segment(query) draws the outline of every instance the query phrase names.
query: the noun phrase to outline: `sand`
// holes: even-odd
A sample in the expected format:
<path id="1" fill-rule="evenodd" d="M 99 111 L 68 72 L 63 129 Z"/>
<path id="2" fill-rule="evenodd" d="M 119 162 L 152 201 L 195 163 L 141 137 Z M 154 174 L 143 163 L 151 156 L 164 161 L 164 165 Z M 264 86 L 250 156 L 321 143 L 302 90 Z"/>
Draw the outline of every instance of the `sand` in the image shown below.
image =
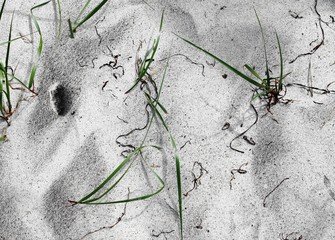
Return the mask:
<path id="1" fill-rule="evenodd" d="M 123 160 L 121 153 L 125 148 L 116 143 L 118 136 L 146 125 L 146 100 L 139 88 L 125 95 L 134 82 L 136 74 L 136 56 L 143 57 L 148 44 L 157 36 L 161 14 L 164 8 L 164 24 L 159 47 L 150 71 L 158 84 L 161 80 L 167 56 L 171 55 L 160 101 L 169 113 L 164 116 L 175 138 L 181 161 L 183 204 L 183 239 L 262 240 L 328 240 L 335 239 L 335 203 L 334 122 L 335 104 L 333 92 L 335 85 L 329 85 L 329 92 L 309 91 L 297 84 L 323 89 L 334 81 L 334 2 L 309 0 L 298 1 L 218 1 L 159 1 L 110 1 L 75 33 L 75 39 L 69 37 L 67 18 L 75 19 L 84 3 L 80 1 L 62 2 L 62 26 L 61 37 L 57 37 L 57 0 L 35 11 L 43 33 L 44 47 L 36 75 L 36 95 L 16 90 L 12 101 L 18 103 L 8 125 L 4 122 L 0 123 L 1 128 L 7 135 L 6 141 L 0 143 L 1 152 L 0 159 L 0 239 L 142 239 L 180 239 L 176 174 L 173 151 L 168 135 L 159 121 L 154 121 L 146 143 L 160 145 L 165 149 L 160 151 L 150 149 L 144 152 L 144 161 L 138 158 L 118 187 L 107 196 L 105 200 L 116 200 L 143 195 L 159 188 L 159 183 L 148 170 L 150 166 L 162 177 L 166 185 L 161 193 L 147 200 L 111 205 L 71 205 L 69 200 L 78 200 L 98 186 Z M 292 72 L 285 80 L 286 100 L 267 109 L 266 102 L 257 100 L 250 102 L 253 92 L 252 86 L 220 64 L 176 37 L 173 33 L 183 36 L 215 54 L 242 71 L 244 63 L 254 66 L 262 75 L 265 71 L 262 38 L 253 7 L 257 10 L 264 29 L 270 68 L 275 76 L 279 71 L 279 55 L 275 33 L 277 32 L 282 46 L 286 73 Z M 2 32 L 1 42 L 6 41 L 11 14 L 15 9 L 13 37 L 35 31 L 29 20 L 30 8 L 40 2 L 8 1 L 0 25 Z M 36 59 L 38 35 L 34 34 L 31 42 L 19 40 L 12 44 L 10 64 L 21 79 L 28 79 L 30 66 Z M 120 141 L 138 146 L 144 137 L 145 131 L 137 131 Z M 230 148 L 231 141 L 255 122 L 258 117 L 257 122 L 245 135 L 249 141 L 239 137 L 231 145 L 241 153 Z M 107 66 L 116 56 L 118 69 Z M 5 58 L 6 46 L 1 46 L 1 59 Z M 92 7 L 99 1 L 92 1 Z"/>

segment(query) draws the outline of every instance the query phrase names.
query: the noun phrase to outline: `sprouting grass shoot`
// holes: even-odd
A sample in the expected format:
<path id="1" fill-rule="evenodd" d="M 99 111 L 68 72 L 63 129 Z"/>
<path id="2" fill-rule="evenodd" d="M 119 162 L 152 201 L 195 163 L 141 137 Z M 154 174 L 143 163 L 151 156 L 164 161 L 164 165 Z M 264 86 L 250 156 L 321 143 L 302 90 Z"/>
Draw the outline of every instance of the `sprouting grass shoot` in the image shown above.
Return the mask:
<path id="1" fill-rule="evenodd" d="M 82 16 L 89 5 L 91 1 L 92 0 L 88 0 L 83 7 L 79 13 L 76 19 L 72 22 L 71 19 L 68 19 L 68 23 L 69 27 L 70 35 L 71 38 L 74 38 L 74 34 L 81 25 L 82 25 L 97 13 L 108 1 L 109 0 L 104 0 L 102 1 L 89 12 L 86 16 L 82 18 Z M 59 7 L 60 9 L 60 5 L 59 3 Z"/>
<path id="2" fill-rule="evenodd" d="M 153 81 L 148 71 L 150 66 L 153 61 L 158 48 L 160 36 L 159 34 L 158 36 L 153 42 L 152 47 L 147 50 L 143 60 L 138 67 L 137 77 L 133 85 L 126 93 L 132 92 L 139 83 L 144 84 L 149 84 L 145 82 L 145 77 L 147 77 L 149 82 L 154 86 L 156 95 L 152 97 L 150 89 L 146 91 L 141 88 L 148 103 L 151 108 L 151 116 L 143 139 L 140 145 L 133 150 L 98 187 L 78 201 L 69 201 L 74 204 L 107 204 L 124 203 L 141 200 L 144 200 L 154 196 L 161 192 L 165 186 L 163 179 L 147 164 L 148 169 L 155 177 L 158 181 L 160 185 L 157 189 L 150 193 L 140 196 L 129 198 L 118 200 L 106 200 L 107 195 L 116 187 L 125 176 L 137 158 L 141 157 L 144 163 L 146 162 L 142 154 L 144 150 L 151 148 L 161 150 L 161 147 L 154 145 L 146 145 L 145 143 L 153 121 L 157 116 L 164 128 L 168 132 L 172 148 L 174 152 L 174 158 L 175 162 L 177 183 L 178 199 L 178 205 L 180 232 L 181 239 L 183 239 L 183 229 L 182 206 L 182 189 L 181 176 L 180 159 L 174 138 L 161 113 L 168 113 L 164 106 L 160 103 L 159 99 L 162 91 L 164 81 L 169 63 L 166 64 L 162 79 L 158 89 L 156 88 L 156 84 L 151 81 Z M 163 24 L 163 12 L 160 23 L 159 33 L 161 33 Z"/>
<path id="3" fill-rule="evenodd" d="M 270 72 L 267 55 L 265 40 L 262 26 L 260 20 L 256 11 L 255 13 L 261 32 L 262 39 L 264 47 L 265 63 L 265 75 L 266 75 L 263 79 L 258 72 L 248 64 L 245 64 L 244 67 L 250 72 L 253 77 L 250 77 L 239 70 L 213 54 L 203 48 L 188 40 L 176 34 L 175 35 L 187 43 L 208 55 L 213 58 L 221 64 L 240 77 L 250 83 L 258 89 L 257 94 L 251 99 L 254 100 L 255 98 L 266 99 L 268 103 L 268 107 L 275 104 L 279 102 L 283 88 L 283 80 L 289 73 L 284 75 L 284 71 L 282 51 L 279 38 L 276 32 L 276 38 L 279 50 L 280 68 L 280 73 L 279 77 L 271 77 Z"/>

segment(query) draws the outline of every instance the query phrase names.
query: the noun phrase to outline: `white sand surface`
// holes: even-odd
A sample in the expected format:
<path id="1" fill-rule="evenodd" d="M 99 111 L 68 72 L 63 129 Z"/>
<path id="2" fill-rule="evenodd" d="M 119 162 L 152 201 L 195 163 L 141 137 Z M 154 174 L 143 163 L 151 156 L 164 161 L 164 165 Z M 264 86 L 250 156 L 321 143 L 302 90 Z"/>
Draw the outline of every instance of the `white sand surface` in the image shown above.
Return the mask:
<path id="1" fill-rule="evenodd" d="M 319 90 L 308 91 L 297 84 L 323 89 L 334 81 L 335 2 L 331 0 L 298 0 L 290 1 L 168 0 L 162 1 L 120 0 L 110 1 L 94 16 L 79 28 L 73 39 L 69 37 L 68 18 L 75 19 L 84 3 L 84 1 L 62 1 L 62 34 L 57 38 L 57 0 L 34 11 L 42 30 L 44 44 L 43 53 L 38 63 L 36 82 L 37 96 L 18 90 L 12 91 L 15 111 L 9 120 L 10 127 L 3 120 L 0 125 L 7 138 L 0 145 L 0 239 L 51 239 L 115 239 L 119 240 L 180 239 L 176 171 L 174 156 L 169 137 L 159 119 L 153 122 L 146 143 L 162 146 L 163 150 L 143 151 L 144 160 L 138 157 L 118 186 L 102 200 L 109 201 L 131 198 L 155 191 L 160 185 L 148 167 L 153 168 L 165 181 L 165 188 L 161 193 L 143 201 L 106 205 L 71 205 L 69 200 L 78 200 L 94 190 L 124 159 L 120 154 L 126 149 L 116 142 L 118 136 L 146 125 L 146 99 L 139 87 L 125 95 L 136 79 L 136 57 L 143 57 L 150 42 L 157 37 L 161 15 L 164 9 L 164 20 L 160 43 L 150 71 L 158 86 L 161 81 L 167 57 L 171 56 L 160 100 L 168 112 L 164 117 L 175 139 L 180 156 L 183 199 L 183 238 L 193 240 L 328 240 L 335 239 L 335 131 L 334 126 L 335 104 L 334 95 L 335 85 L 329 85 L 329 93 L 323 94 Z M 257 99 L 250 102 L 253 92 L 251 84 L 242 79 L 217 62 L 176 37 L 173 33 L 180 35 L 203 47 L 242 71 L 245 63 L 254 67 L 263 75 L 265 71 L 264 52 L 261 34 L 253 8 L 257 11 L 263 25 L 270 68 L 275 76 L 279 74 L 279 54 L 275 32 L 278 33 L 283 51 L 285 73 L 292 72 L 285 80 L 287 105 L 283 101 L 267 109 L 266 102 Z M 7 1 L 0 24 L 2 43 L 7 40 L 10 18 L 14 10 L 13 38 L 36 30 L 30 20 L 30 9 L 41 1 Z M 20 39 L 12 43 L 9 64 L 15 71 L 16 76 L 27 82 L 32 64 L 35 60 L 39 35 L 28 36 L 32 43 Z M 139 147 L 145 134 L 145 129 L 118 140 Z M 55 101 L 49 91 L 61 86 L 62 108 L 55 111 Z M 231 141 L 255 122 L 257 117 L 257 123 L 244 135 L 256 143 L 252 146 L 240 136 L 231 145 L 242 153 L 229 148 Z M 0 47 L 0 59 L 5 60 L 6 44 Z M 118 68 L 114 69 L 104 65 L 116 59 Z M 89 9 L 98 4 L 99 0 L 93 0 Z M 310 53 L 294 60 L 299 54 Z M 223 129 L 227 122 L 230 128 Z"/>

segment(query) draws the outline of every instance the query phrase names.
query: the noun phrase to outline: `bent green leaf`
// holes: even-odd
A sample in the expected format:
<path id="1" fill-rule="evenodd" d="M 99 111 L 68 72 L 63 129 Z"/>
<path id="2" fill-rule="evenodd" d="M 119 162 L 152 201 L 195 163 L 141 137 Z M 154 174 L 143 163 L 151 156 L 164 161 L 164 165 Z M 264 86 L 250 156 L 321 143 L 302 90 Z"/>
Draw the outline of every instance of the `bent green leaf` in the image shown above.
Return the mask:
<path id="1" fill-rule="evenodd" d="M 236 74 L 245 80 L 259 88 L 263 88 L 265 87 L 263 84 L 259 83 L 241 72 L 224 61 L 218 57 L 206 50 L 198 46 L 192 42 L 176 34 L 175 34 L 176 36 L 192 46 L 203 52 L 213 58 L 217 61 Z"/>

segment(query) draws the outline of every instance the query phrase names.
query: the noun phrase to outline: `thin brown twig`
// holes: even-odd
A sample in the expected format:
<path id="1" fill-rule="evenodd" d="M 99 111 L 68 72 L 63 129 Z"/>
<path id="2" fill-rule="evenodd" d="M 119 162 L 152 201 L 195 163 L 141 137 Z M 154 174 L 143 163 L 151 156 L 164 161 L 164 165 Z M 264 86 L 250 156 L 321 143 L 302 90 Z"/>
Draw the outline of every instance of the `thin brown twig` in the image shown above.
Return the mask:
<path id="1" fill-rule="evenodd" d="M 127 201 L 124 206 L 123 211 L 114 224 L 113 224 L 109 226 L 107 226 L 101 227 L 93 231 L 91 231 L 84 235 L 81 239 L 81 240 L 87 237 L 88 236 L 100 231 L 107 229 L 111 229 L 113 228 L 122 221 L 123 217 L 126 215 Z M 127 197 L 129 200 L 130 192 L 130 191 L 128 187 L 128 192 Z"/>
<path id="2" fill-rule="evenodd" d="M 285 178 L 271 191 L 267 194 L 263 200 L 263 207 L 266 207 L 266 200 L 279 186 L 285 181 L 289 179 L 288 177 L 286 178 Z"/>
<path id="3" fill-rule="evenodd" d="M 318 1 L 319 0 L 315 0 L 314 6 L 314 10 L 318 17 L 318 26 L 320 27 L 321 33 L 321 41 L 312 49 L 308 52 L 306 53 L 300 54 L 295 58 L 293 60 L 289 61 L 290 64 L 294 62 L 299 58 L 305 56 L 311 55 L 315 53 L 324 43 L 325 37 L 324 30 L 322 26 L 322 22 L 323 24 L 324 22 L 321 18 L 320 12 L 319 14 L 317 7 Z"/>
<path id="4" fill-rule="evenodd" d="M 185 147 L 187 143 L 191 144 L 191 141 L 189 140 L 187 141 L 181 146 L 179 150 L 181 150 Z"/>
<path id="5" fill-rule="evenodd" d="M 237 169 L 232 169 L 231 172 L 231 178 L 229 183 L 230 187 L 230 190 L 232 190 L 232 182 L 235 178 L 235 172 L 239 173 L 240 174 L 245 174 L 248 172 L 245 170 L 241 168 L 248 165 L 248 162 L 243 164 Z"/>
<path id="6" fill-rule="evenodd" d="M 157 234 L 152 233 L 152 236 L 157 238 L 161 236 L 162 235 L 164 235 L 165 239 L 167 239 L 167 236 L 166 238 L 165 234 L 169 234 L 175 231 L 173 230 L 169 230 L 171 231 L 161 231 Z"/>
<path id="7" fill-rule="evenodd" d="M 250 126 L 244 131 L 238 135 L 233 139 L 232 140 L 230 143 L 230 145 L 229 145 L 232 150 L 242 153 L 244 153 L 244 151 L 239 150 L 233 147 L 232 145 L 233 141 L 234 141 L 242 136 L 252 128 L 258 121 L 258 113 L 253 104 L 250 104 L 252 107 L 256 115 L 256 118 L 253 124 Z"/>
<path id="8" fill-rule="evenodd" d="M 196 62 L 195 62 L 192 60 L 187 56 L 183 54 L 177 53 L 179 54 L 174 54 L 166 58 L 161 59 L 158 61 L 165 61 L 163 60 L 169 59 L 173 57 L 180 56 L 184 57 L 191 63 L 202 67 L 202 74 L 205 78 L 204 72 L 204 68 L 205 68 L 204 64 Z"/>
<path id="9" fill-rule="evenodd" d="M 193 187 L 188 191 L 184 194 L 182 194 L 186 197 L 191 192 L 195 189 L 197 189 L 198 186 L 201 185 L 201 178 L 203 177 L 204 173 L 208 173 L 208 171 L 203 167 L 201 163 L 196 161 L 197 162 L 194 162 L 192 170 L 192 174 L 193 178 L 192 183 L 193 181 Z M 193 171 L 196 165 L 198 165 L 200 168 L 199 172 L 200 170 L 199 176 L 196 176 L 194 172 Z"/>

